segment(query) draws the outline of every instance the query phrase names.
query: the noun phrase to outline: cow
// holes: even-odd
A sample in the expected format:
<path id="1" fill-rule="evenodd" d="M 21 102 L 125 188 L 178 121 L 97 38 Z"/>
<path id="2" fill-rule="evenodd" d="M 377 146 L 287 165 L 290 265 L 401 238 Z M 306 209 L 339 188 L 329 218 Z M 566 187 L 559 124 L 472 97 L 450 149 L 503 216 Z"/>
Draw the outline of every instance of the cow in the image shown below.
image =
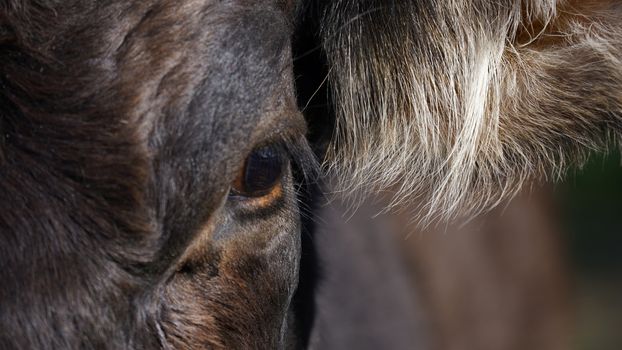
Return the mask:
<path id="1" fill-rule="evenodd" d="M 479 214 L 516 193 L 526 181 L 560 175 L 571 165 L 579 165 L 590 150 L 603 148 L 622 133 L 622 5 L 614 0 L 393 1 L 197 0 L 1 0 L 0 11 L 0 349 L 276 349 L 308 347 L 314 328 L 314 296 L 320 273 L 317 258 L 322 252 L 313 239 L 319 200 L 326 189 L 359 203 L 362 193 L 393 191 L 392 206 L 420 202 L 411 215 L 422 222 Z M 321 183 L 317 159 L 323 159 L 331 186 Z"/>

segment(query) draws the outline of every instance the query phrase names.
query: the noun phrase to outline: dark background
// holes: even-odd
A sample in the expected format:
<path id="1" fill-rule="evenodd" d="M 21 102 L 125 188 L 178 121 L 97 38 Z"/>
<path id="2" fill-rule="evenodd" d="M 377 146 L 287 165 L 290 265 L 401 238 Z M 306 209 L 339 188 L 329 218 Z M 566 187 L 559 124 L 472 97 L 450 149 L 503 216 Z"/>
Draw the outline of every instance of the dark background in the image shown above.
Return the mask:
<path id="1" fill-rule="evenodd" d="M 556 195 L 563 221 L 563 229 L 567 239 L 566 249 L 571 266 L 571 274 L 575 320 L 574 349 L 581 350 L 617 350 L 622 349 L 622 170 L 620 152 L 616 151 L 607 155 L 603 154 L 593 156 L 583 169 L 571 172 L 564 182 L 556 185 Z"/>

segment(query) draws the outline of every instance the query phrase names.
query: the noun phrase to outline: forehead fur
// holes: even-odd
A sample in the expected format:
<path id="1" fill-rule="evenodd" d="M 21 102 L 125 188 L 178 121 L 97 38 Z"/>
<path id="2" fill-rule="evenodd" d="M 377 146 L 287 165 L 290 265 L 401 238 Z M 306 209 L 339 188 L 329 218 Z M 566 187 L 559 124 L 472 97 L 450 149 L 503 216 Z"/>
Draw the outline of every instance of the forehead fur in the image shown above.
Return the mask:
<path id="1" fill-rule="evenodd" d="M 424 220 L 476 214 L 513 195 L 527 180 L 559 177 L 568 166 L 581 164 L 590 150 L 604 150 L 609 139 L 619 137 L 622 127 L 622 8 L 617 1 L 561 1 L 549 0 L 459 1 L 409 0 L 400 2 L 368 1 L 338 1 L 326 8 L 323 33 L 337 112 L 337 133 L 329 155 L 329 168 L 339 180 L 343 191 L 357 193 L 390 189 L 397 192 L 395 204 L 412 200 L 424 202 L 418 217 Z"/>

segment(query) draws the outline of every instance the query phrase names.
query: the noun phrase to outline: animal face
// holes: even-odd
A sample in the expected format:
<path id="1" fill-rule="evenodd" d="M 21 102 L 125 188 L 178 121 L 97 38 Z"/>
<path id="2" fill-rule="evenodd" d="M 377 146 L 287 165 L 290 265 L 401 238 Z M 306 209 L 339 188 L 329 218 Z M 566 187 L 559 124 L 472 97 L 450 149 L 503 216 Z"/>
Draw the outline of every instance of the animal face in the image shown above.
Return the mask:
<path id="1" fill-rule="evenodd" d="M 291 300 L 297 286 L 300 254 L 300 217 L 292 170 L 307 154 L 304 121 L 296 106 L 290 44 L 294 8 L 287 2 L 204 1 L 82 1 L 30 3 L 13 2 L 3 8 L 4 38 L 1 55 L 3 140 L 1 172 L 2 243 L 2 305 L 1 348 L 268 348 L 282 348 L 292 333 Z"/>
<path id="2" fill-rule="evenodd" d="M 367 186 L 370 191 L 398 188 L 398 199 L 424 198 L 421 215 L 476 213 L 515 192 L 525 180 L 559 173 L 569 163 L 580 162 L 587 150 L 605 145 L 605 131 L 619 136 L 622 96 L 620 5 L 613 1 L 400 1 L 306 1 L 267 0 L 29 1 L 8 0 L 0 4 L 0 308 L 0 348 L 203 348 L 228 349 L 293 347 L 304 344 L 295 294 L 305 268 L 299 185 L 305 173 L 313 172 L 314 159 L 307 144 L 305 122 L 297 107 L 291 50 L 295 27 L 319 23 L 319 33 L 302 27 L 318 39 L 325 57 L 337 120 L 335 137 L 328 149 L 329 166 L 345 191 Z M 332 124 L 320 125 L 321 119 L 307 118 L 314 134 L 333 135 Z"/>

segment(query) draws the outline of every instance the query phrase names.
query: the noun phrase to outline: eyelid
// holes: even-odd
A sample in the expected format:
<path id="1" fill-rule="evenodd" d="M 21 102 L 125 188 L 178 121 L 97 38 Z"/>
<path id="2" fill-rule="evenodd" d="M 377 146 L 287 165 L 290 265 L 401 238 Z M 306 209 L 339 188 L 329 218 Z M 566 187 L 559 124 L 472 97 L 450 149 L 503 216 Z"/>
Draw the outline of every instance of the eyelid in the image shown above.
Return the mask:
<path id="1" fill-rule="evenodd" d="M 305 137 L 307 133 L 307 127 L 306 123 L 304 119 L 300 113 L 295 113 L 294 115 L 287 118 L 280 118 L 278 122 L 273 126 L 264 139 L 269 142 L 270 141 L 275 142 L 280 140 L 297 139 L 301 137 Z"/>
<path id="2" fill-rule="evenodd" d="M 262 141 L 254 145 L 251 152 L 262 147 L 273 145 L 277 147 L 283 154 L 288 161 L 291 162 L 294 156 L 300 153 L 299 148 L 301 143 L 306 142 L 306 135 L 307 129 L 306 124 L 302 118 L 294 117 L 295 118 L 284 119 L 277 123 L 273 129 L 265 135 Z"/>

